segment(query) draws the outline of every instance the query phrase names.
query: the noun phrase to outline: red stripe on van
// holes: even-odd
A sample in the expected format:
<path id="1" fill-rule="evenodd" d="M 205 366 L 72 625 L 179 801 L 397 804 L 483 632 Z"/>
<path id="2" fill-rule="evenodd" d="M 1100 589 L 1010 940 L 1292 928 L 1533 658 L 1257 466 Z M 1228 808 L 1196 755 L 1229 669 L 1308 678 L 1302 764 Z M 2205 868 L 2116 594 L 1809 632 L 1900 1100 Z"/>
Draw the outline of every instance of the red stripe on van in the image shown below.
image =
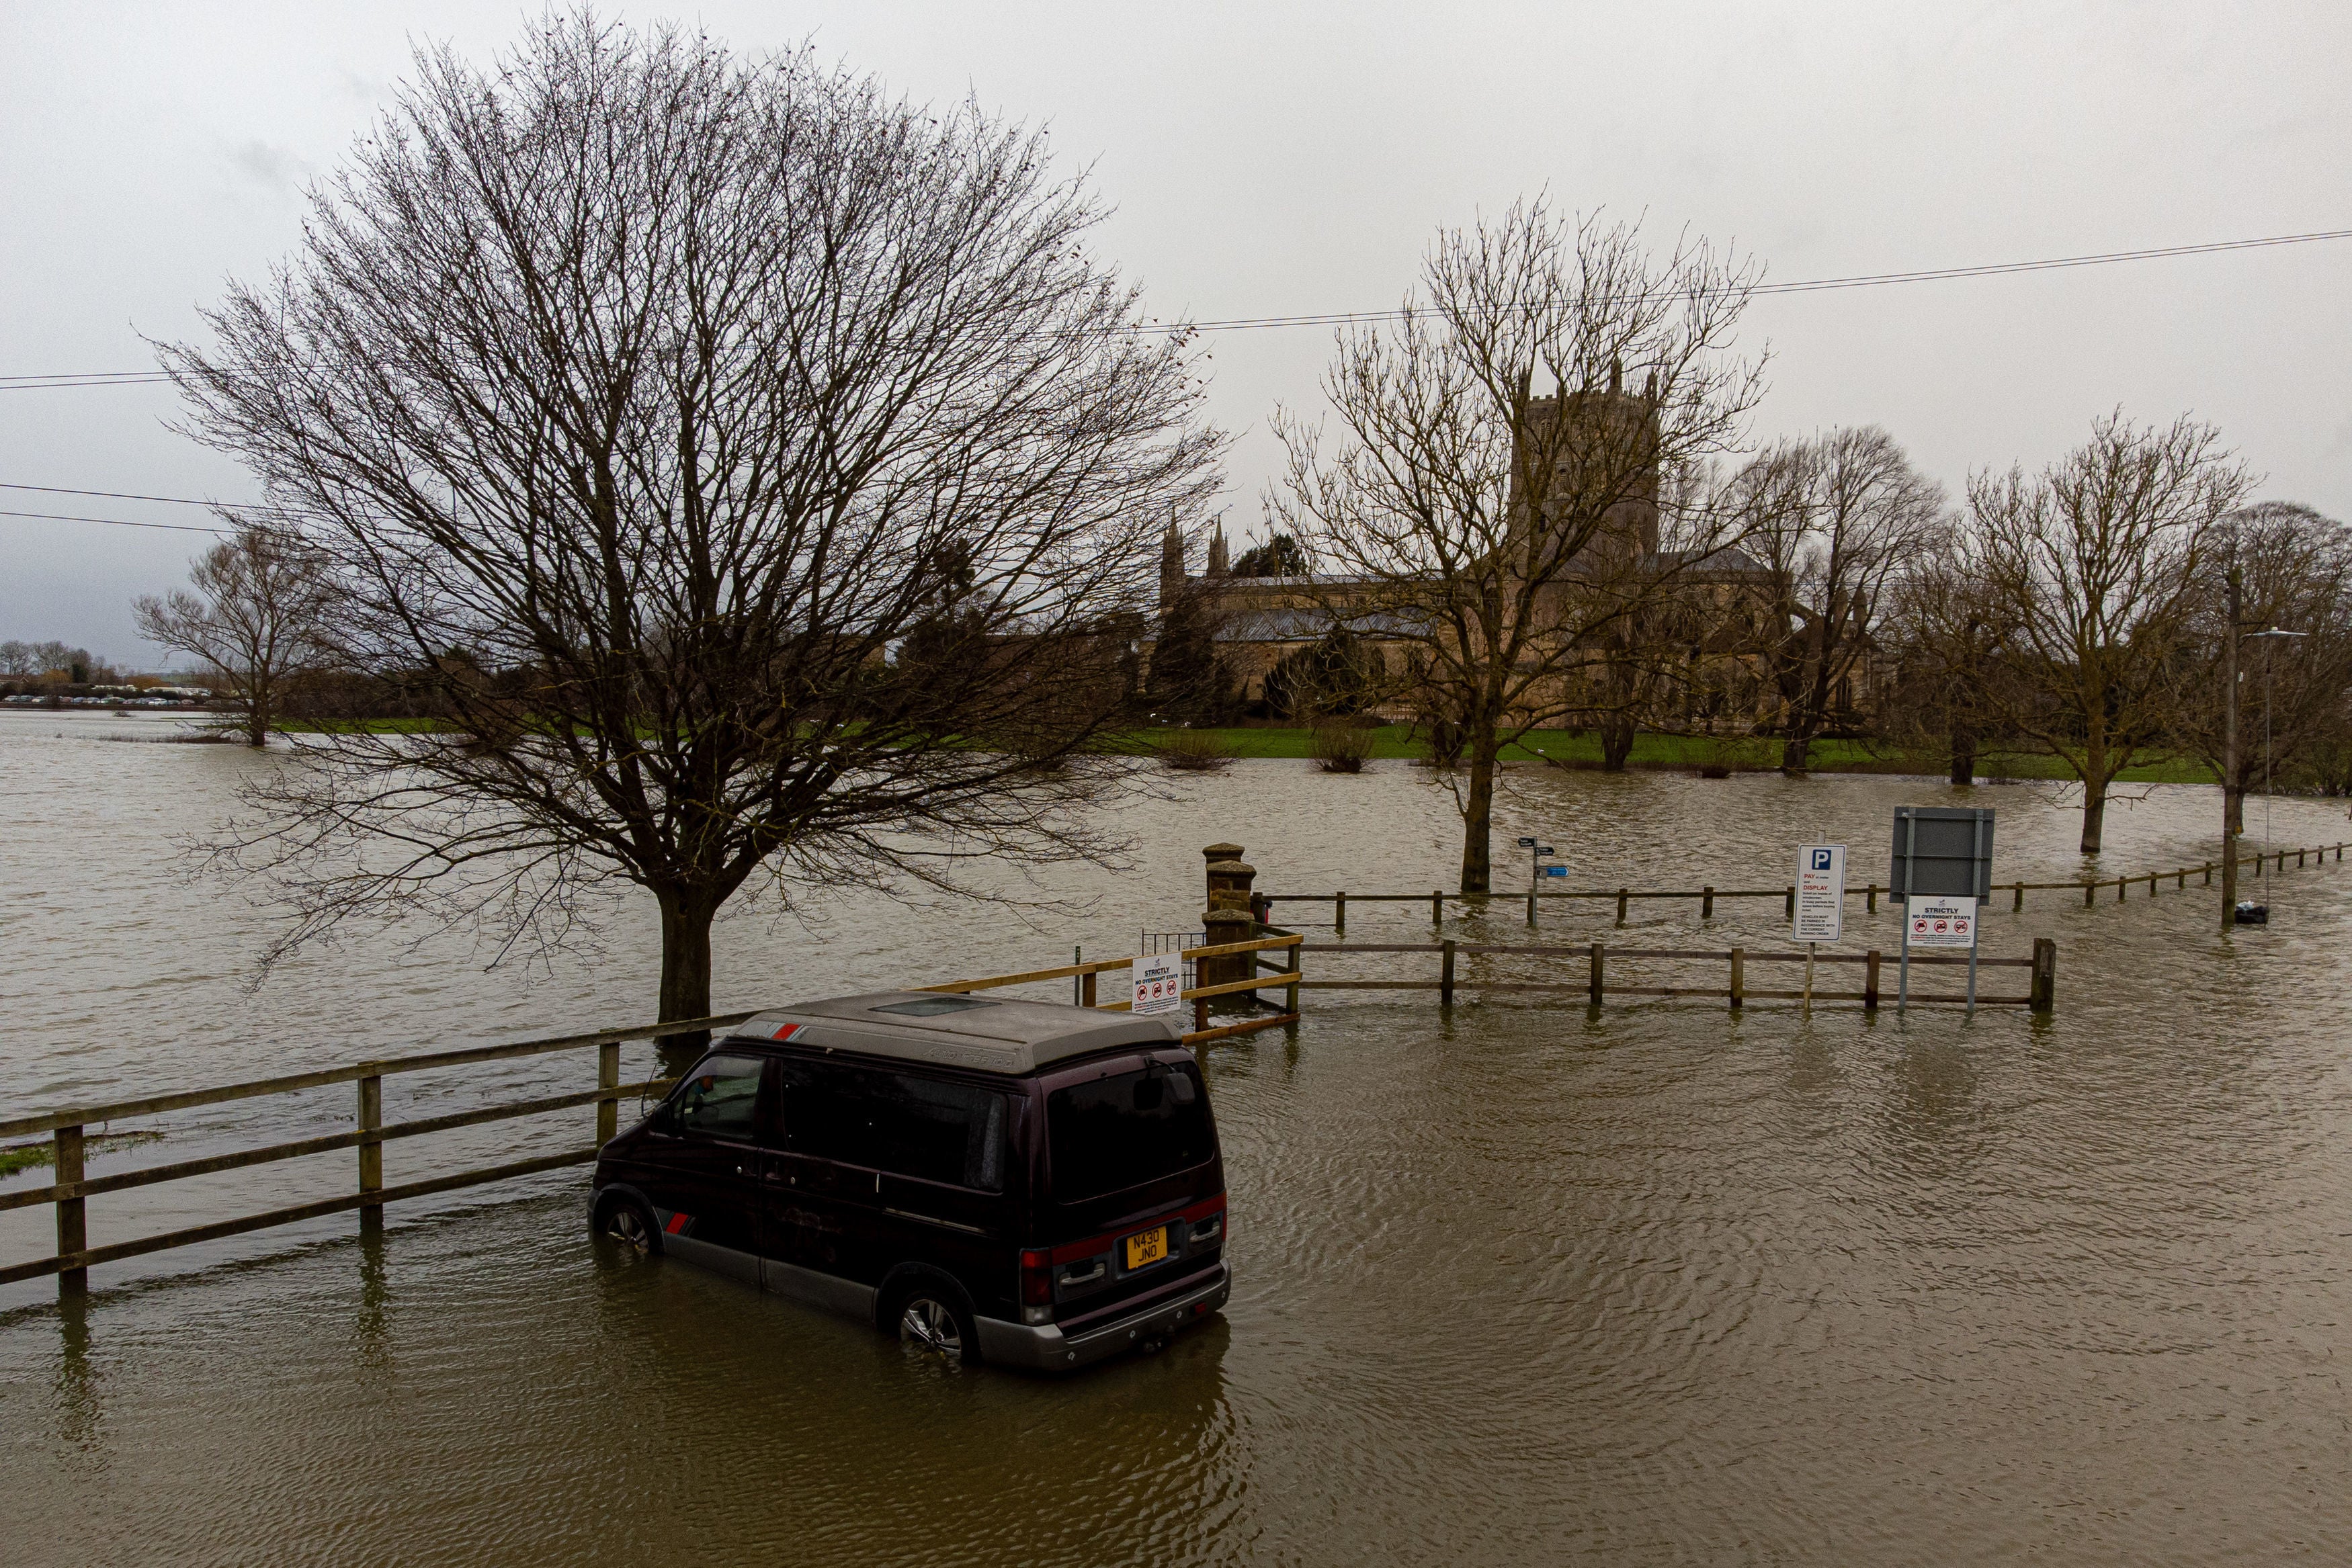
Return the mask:
<path id="1" fill-rule="evenodd" d="M 682 1233 L 687 1226 L 691 1223 L 691 1217 L 684 1212 L 676 1212 L 671 1218 L 665 1228 L 667 1233 L 675 1235 Z"/>
<path id="2" fill-rule="evenodd" d="M 1200 1201 L 1176 1213 L 1084 1240 L 1055 1247 L 1050 1255 L 1055 1265 L 1078 1260 L 1108 1250 L 1118 1239 L 1160 1225 L 1176 1223 L 1195 1223 L 1226 1210 L 1227 1197 L 1222 1195 Z"/>

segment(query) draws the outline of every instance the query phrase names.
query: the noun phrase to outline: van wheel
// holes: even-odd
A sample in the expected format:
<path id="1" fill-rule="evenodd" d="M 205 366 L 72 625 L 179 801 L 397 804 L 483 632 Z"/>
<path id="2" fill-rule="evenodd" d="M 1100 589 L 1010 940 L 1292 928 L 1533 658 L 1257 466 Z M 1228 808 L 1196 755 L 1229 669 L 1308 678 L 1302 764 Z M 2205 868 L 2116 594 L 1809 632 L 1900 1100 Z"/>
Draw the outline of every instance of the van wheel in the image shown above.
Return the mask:
<path id="1" fill-rule="evenodd" d="M 616 1194 L 598 1206 L 593 1232 L 601 1239 L 638 1254 L 657 1253 L 660 1249 L 659 1232 L 649 1211 L 635 1197 Z"/>
<path id="2" fill-rule="evenodd" d="M 911 1285 L 898 1296 L 891 1321 L 901 1342 L 963 1364 L 973 1364 L 979 1360 L 975 1326 L 971 1313 L 960 1299 L 960 1294 L 926 1281 Z"/>

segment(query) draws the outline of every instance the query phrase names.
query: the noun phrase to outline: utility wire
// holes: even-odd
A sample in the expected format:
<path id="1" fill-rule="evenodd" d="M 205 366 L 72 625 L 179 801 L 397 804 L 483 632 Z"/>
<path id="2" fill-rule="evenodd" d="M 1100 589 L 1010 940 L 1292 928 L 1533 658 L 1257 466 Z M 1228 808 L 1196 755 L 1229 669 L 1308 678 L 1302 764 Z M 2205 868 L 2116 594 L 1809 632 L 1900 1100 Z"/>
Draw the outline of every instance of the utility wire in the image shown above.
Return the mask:
<path id="1" fill-rule="evenodd" d="M 1755 286 L 1754 295 L 1785 295 L 2011 275 L 2352 239 L 2352 229 L 2335 230 L 2032 260 L 1801 280 Z M 1382 322 L 1402 319 L 1402 308 L 1315 313 L 1192 322 L 1149 323 L 1137 329 L 1167 333 L 1201 333 Z M 170 381 L 168 373 L 158 370 L 0 375 L 0 391 L 152 384 Z"/>
<path id="2" fill-rule="evenodd" d="M 192 525 L 181 525 L 89 517 L 10 510 L 0 510 L 0 517 L 82 522 L 176 531 L 191 531 L 219 535 L 230 533 L 229 529 Z"/>

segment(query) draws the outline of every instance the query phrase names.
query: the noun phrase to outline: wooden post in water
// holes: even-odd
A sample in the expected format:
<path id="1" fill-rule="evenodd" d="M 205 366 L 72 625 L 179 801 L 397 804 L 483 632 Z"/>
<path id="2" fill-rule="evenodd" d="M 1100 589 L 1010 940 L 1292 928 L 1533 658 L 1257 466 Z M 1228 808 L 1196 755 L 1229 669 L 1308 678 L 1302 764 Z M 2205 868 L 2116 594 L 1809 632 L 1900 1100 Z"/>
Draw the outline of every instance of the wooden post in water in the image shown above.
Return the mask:
<path id="1" fill-rule="evenodd" d="M 1866 913 L 1875 914 L 1876 909 L 1876 899 L 1877 888 L 1874 883 L 1866 886 Z"/>
<path id="2" fill-rule="evenodd" d="M 1879 1007 L 1881 953 L 1876 949 L 1869 949 L 1865 955 L 1865 966 L 1864 1004 L 1866 1011 L 1874 1011 Z"/>
<path id="3" fill-rule="evenodd" d="M 1590 1006 L 1598 1007 L 1601 1005 L 1604 998 L 1604 946 L 1596 940 L 1590 946 L 1590 967 L 1589 995 Z"/>
<path id="4" fill-rule="evenodd" d="M 362 1196 L 383 1188 L 383 1147 L 381 1138 L 367 1136 L 382 1129 L 382 1076 L 361 1077 L 357 1084 L 357 1120 L 362 1141 L 358 1145 L 358 1189 Z M 363 1203 L 359 1209 L 362 1231 L 371 1234 L 382 1231 L 383 1205 Z"/>
<path id="5" fill-rule="evenodd" d="M 1081 984 L 1080 1006 L 1091 1009 L 1097 1006 L 1098 988 L 1097 985 L 1098 976 L 1092 972 L 1080 977 Z"/>
<path id="6" fill-rule="evenodd" d="M 2047 937 L 2035 938 L 2032 956 L 2029 1005 L 2032 1011 L 2046 1014 L 2054 1010 L 2054 990 L 2056 951 L 2054 940 Z"/>
<path id="7" fill-rule="evenodd" d="M 53 1130 L 53 1166 L 57 1186 L 78 1186 L 84 1179 L 84 1128 L 77 1124 Z M 55 1205 L 57 1252 L 61 1257 L 82 1251 L 87 1248 L 86 1199 L 79 1196 L 58 1197 Z M 78 1296 L 87 1292 L 89 1276 L 87 1268 L 62 1269 L 58 1275 L 59 1296 Z"/>
<path id="8" fill-rule="evenodd" d="M 1538 925 L 1538 915 L 1537 893 L 1531 884 L 1527 900 L 1527 925 L 1533 930 Z"/>
<path id="9" fill-rule="evenodd" d="M 1450 938 L 1443 940 L 1440 983 L 1441 1006 L 1451 1006 L 1454 1000 L 1456 947 L 1455 940 Z"/>
<path id="10" fill-rule="evenodd" d="M 1702 920 L 1711 920 L 1714 913 L 1714 890 L 1711 884 L 1702 887 Z"/>
<path id="11" fill-rule="evenodd" d="M 1620 925 L 1627 920 L 1629 894 L 1626 888 L 1622 887 L 1618 890 L 1616 920 Z"/>
<path id="12" fill-rule="evenodd" d="M 2021 881 L 2015 884 L 2012 908 L 2013 912 L 2021 912 L 2025 885 Z"/>
<path id="13" fill-rule="evenodd" d="M 1744 948 L 1735 947 L 1729 953 L 1730 978 L 1728 1001 L 1730 1010 L 1737 1012 L 1744 1008 Z"/>
<path id="14" fill-rule="evenodd" d="M 2096 883 L 2084 883 L 2084 902 L 2085 907 L 2093 907 L 2095 904 Z"/>
<path id="15" fill-rule="evenodd" d="M 1793 921 L 1795 914 L 1795 901 L 1796 888 L 1791 884 L 1786 891 L 1784 904 L 1784 917 Z"/>
<path id="16" fill-rule="evenodd" d="M 620 1045 L 619 1041 L 608 1041 L 598 1046 L 598 1089 L 608 1094 L 617 1091 L 619 1085 Z M 617 1131 L 617 1099 L 599 1100 L 596 1122 L 596 1143 L 601 1146 L 614 1138 Z"/>
<path id="17" fill-rule="evenodd" d="M 1442 908 L 1444 895 L 1442 890 L 1433 890 L 1431 901 L 1433 929 L 1441 928 L 1443 917 Z"/>
<path id="18" fill-rule="evenodd" d="M 1343 890 L 1335 894 L 1335 936 L 1344 938 L 1345 927 L 1345 917 L 1347 895 Z"/>
<path id="19" fill-rule="evenodd" d="M 1295 1016 L 1299 1013 L 1299 978 L 1301 972 L 1302 945 L 1294 944 L 1287 950 L 1289 980 L 1286 986 L 1286 1011 Z"/>

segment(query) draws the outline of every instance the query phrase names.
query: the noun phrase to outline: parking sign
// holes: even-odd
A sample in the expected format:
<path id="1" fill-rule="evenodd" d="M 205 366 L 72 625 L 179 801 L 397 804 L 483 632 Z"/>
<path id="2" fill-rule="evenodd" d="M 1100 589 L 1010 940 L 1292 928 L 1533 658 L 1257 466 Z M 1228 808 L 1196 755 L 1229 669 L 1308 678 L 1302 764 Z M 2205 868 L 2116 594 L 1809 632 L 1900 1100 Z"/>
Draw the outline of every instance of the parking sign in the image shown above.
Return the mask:
<path id="1" fill-rule="evenodd" d="M 1797 874 L 1793 935 L 1796 941 L 1837 943 L 1842 940 L 1846 846 L 1842 844 L 1808 844 L 1801 847 Z"/>

